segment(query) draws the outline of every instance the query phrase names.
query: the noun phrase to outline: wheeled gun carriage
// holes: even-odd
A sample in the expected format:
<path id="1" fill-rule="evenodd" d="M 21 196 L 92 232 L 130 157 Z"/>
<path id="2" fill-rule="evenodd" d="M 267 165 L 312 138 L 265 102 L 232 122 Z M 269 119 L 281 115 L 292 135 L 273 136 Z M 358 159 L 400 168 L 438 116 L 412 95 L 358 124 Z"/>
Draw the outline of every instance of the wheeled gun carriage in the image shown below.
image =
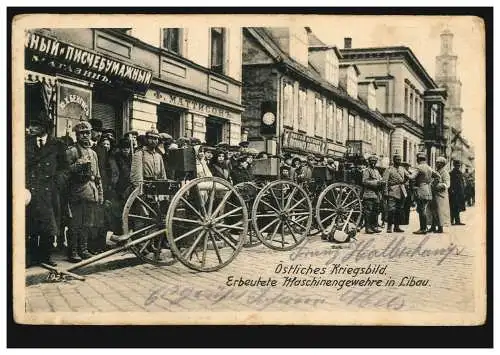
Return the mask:
<path id="1" fill-rule="evenodd" d="M 234 186 L 243 196 L 250 214 L 247 240 L 244 246 L 251 247 L 262 244 L 271 249 L 285 251 L 293 249 L 300 244 L 307 238 L 313 220 L 311 202 L 305 190 L 295 182 L 288 180 L 280 179 L 280 166 L 278 158 L 268 158 L 264 159 L 254 160 L 253 171 L 255 181 L 241 183 Z"/>
<path id="2" fill-rule="evenodd" d="M 169 168 L 175 171 L 176 180 L 144 181 L 132 191 L 124 205 L 122 215 L 122 235 L 112 235 L 111 240 L 116 243 L 116 247 L 64 269 L 43 264 L 51 272 L 53 280 L 62 280 L 61 275 L 83 280 L 84 278 L 73 271 L 115 254 L 130 251 L 134 253 L 141 261 L 158 266 L 169 266 L 178 261 L 192 270 L 207 272 L 219 270 L 230 263 L 240 252 L 244 244 L 250 245 L 263 244 L 275 250 L 291 250 L 305 240 L 312 222 L 312 206 L 306 192 L 296 183 L 285 180 L 279 180 L 279 165 L 277 159 L 256 162 L 254 173 L 257 178 L 257 183 L 246 183 L 234 186 L 224 179 L 213 177 L 204 177 L 196 178 L 196 157 L 192 148 L 173 150 L 169 152 Z M 253 232 L 248 234 L 250 227 Z"/>
<path id="3" fill-rule="evenodd" d="M 173 150 L 169 152 L 169 167 L 175 170 L 175 177 L 184 177 L 177 180 L 144 181 L 132 191 L 124 205 L 122 215 L 122 235 L 112 235 L 111 240 L 116 243 L 116 247 L 64 269 L 42 265 L 58 276 L 52 279 L 61 279 L 60 275 L 70 276 L 77 279 L 84 280 L 82 276 L 75 274 L 73 271 L 112 255 L 126 251 L 131 251 L 142 261 L 158 266 L 172 265 L 178 260 L 190 269 L 207 272 L 218 270 L 229 264 L 241 250 L 247 234 L 248 222 L 248 212 L 245 202 L 237 189 L 224 179 L 213 177 L 196 178 L 196 157 L 192 148 Z"/>

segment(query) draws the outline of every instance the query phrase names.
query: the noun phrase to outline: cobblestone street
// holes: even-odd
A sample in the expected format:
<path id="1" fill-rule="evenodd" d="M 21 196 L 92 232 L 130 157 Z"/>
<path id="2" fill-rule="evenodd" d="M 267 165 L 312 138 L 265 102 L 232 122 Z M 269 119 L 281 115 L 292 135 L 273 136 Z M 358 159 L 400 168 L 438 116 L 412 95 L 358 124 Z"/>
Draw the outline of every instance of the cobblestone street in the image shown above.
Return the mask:
<path id="1" fill-rule="evenodd" d="M 243 249 L 233 262 L 218 272 L 208 273 L 193 272 L 179 263 L 169 267 L 158 268 L 148 264 L 135 264 L 110 270 L 105 270 L 105 265 L 97 272 L 87 275 L 85 282 L 74 280 L 57 283 L 37 282 L 27 287 L 26 312 L 60 312 L 169 311 L 173 312 L 194 311 L 337 311 L 355 311 L 361 308 L 372 311 L 395 310 L 437 312 L 474 312 L 473 278 L 475 258 L 479 258 L 477 247 L 480 220 L 476 208 L 472 207 L 462 214 L 466 226 L 451 226 L 445 229 L 445 234 L 429 234 L 424 237 L 412 234 L 417 228 L 417 214 L 412 212 L 410 226 L 404 226 L 405 233 L 367 235 L 362 233 L 357 235 L 357 241 L 332 248 L 333 244 L 321 240 L 319 236 L 314 236 L 299 248 L 288 252 L 273 251 L 261 246 L 249 249 Z M 335 286 L 283 286 L 287 276 L 289 282 L 301 282 L 298 280 L 365 280 L 365 284 L 350 287 L 337 281 Z M 386 271 L 379 273 L 355 275 L 340 267 L 369 267 Z M 258 280 L 260 276 L 259 286 L 237 286 L 240 279 Z M 285 267 L 295 266 L 289 273 L 284 274 Z M 315 268 L 319 268 L 318 273 L 311 273 Z M 272 280 L 276 280 L 276 286 L 271 286 Z M 409 286 L 413 282 L 419 286 Z M 376 287 L 376 280 L 381 280 Z"/>

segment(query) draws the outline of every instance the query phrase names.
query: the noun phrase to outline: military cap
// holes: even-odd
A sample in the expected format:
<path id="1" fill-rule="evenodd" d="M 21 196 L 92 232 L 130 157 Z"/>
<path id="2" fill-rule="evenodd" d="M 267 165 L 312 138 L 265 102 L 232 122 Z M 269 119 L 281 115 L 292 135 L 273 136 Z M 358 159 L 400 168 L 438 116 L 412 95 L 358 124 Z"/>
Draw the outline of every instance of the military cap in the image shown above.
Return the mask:
<path id="1" fill-rule="evenodd" d="M 244 148 L 248 148 L 249 146 L 249 142 L 247 141 L 243 141 L 239 143 L 239 146 Z"/>
<path id="2" fill-rule="evenodd" d="M 103 129 L 103 125 L 101 120 L 97 119 L 92 119 L 88 121 L 91 125 L 93 130 L 96 131 L 102 131 Z"/>
<path id="3" fill-rule="evenodd" d="M 126 138 L 121 138 L 119 141 L 119 145 L 118 143 L 119 148 L 130 148 L 130 140 L 129 140 Z"/>
<path id="4" fill-rule="evenodd" d="M 173 138 L 170 134 L 162 132 L 162 133 L 159 134 L 160 138 L 162 141 L 173 140 Z"/>
<path id="5" fill-rule="evenodd" d="M 227 149 L 231 146 L 229 144 L 224 142 L 221 142 L 217 144 L 216 147 L 216 148 L 221 149 Z"/>
<path id="6" fill-rule="evenodd" d="M 398 158 L 402 159 L 402 157 L 399 153 L 399 152 L 396 151 L 393 155 L 393 160 L 394 158 Z"/>
<path id="7" fill-rule="evenodd" d="M 133 130 L 127 132 L 123 135 L 125 136 L 132 135 L 137 137 L 139 135 L 138 132 L 139 131 Z"/>
<path id="8" fill-rule="evenodd" d="M 436 159 L 436 163 L 442 163 L 446 164 L 446 158 L 442 156 L 441 156 Z"/>
<path id="9" fill-rule="evenodd" d="M 333 164 L 334 163 L 334 159 L 332 158 L 327 158 L 327 163 L 329 164 Z"/>
<path id="10" fill-rule="evenodd" d="M 457 159 L 456 158 L 453 162 L 453 165 L 461 165 L 461 161 Z"/>
<path id="11" fill-rule="evenodd" d="M 419 159 L 426 160 L 427 158 L 426 154 L 423 152 L 419 152 L 417 155 L 417 159 Z"/>
<path id="12" fill-rule="evenodd" d="M 82 121 L 80 122 L 74 126 L 73 130 L 77 133 L 83 132 L 86 131 L 91 131 L 93 127 L 92 126 L 88 121 Z"/>
<path id="13" fill-rule="evenodd" d="M 148 137 L 153 137 L 160 138 L 160 135 L 157 129 L 153 128 L 149 129 L 151 130 L 146 131 L 145 136 Z"/>
<path id="14" fill-rule="evenodd" d="M 38 118 L 40 119 L 34 119 L 30 121 L 30 126 L 39 126 L 49 129 L 53 128 L 53 123 L 51 120 L 47 119 L 42 119 Z"/>
<path id="15" fill-rule="evenodd" d="M 177 143 L 187 143 L 191 140 L 187 137 L 186 137 L 182 136 L 184 137 L 180 137 L 177 139 Z"/>
<path id="16" fill-rule="evenodd" d="M 368 157 L 368 161 L 378 161 L 378 156 L 374 154 L 373 154 Z"/>
<path id="17" fill-rule="evenodd" d="M 190 137 L 189 140 L 189 144 L 192 145 L 202 145 L 202 143 L 200 139 L 195 137 Z"/>
<path id="18" fill-rule="evenodd" d="M 247 155 L 251 155 L 253 156 L 258 154 L 259 152 L 254 148 L 247 148 L 245 152 Z"/>
<path id="19" fill-rule="evenodd" d="M 307 156 L 307 160 L 315 160 L 316 159 L 314 155 L 312 154 L 310 154 Z"/>

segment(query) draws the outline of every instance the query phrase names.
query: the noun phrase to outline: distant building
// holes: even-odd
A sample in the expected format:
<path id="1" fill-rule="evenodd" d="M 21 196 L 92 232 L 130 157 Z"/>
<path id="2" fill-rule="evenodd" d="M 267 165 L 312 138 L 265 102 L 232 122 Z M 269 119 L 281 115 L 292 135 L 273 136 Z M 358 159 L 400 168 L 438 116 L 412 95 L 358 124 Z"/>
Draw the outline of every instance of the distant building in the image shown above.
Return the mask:
<path id="1" fill-rule="evenodd" d="M 444 113 L 444 133 L 448 140 L 449 144 L 449 148 L 447 154 L 452 160 L 456 159 L 461 160 L 463 165 L 468 168 L 472 168 L 474 157 L 473 149 L 462 134 L 463 110 L 461 106 L 461 92 L 462 84 L 458 77 L 457 68 L 457 64 L 458 56 L 453 53 L 453 35 L 449 30 L 445 30 L 441 35 L 441 46 L 440 53 L 436 58 L 436 83 L 447 91 L 448 97 Z"/>
<path id="2" fill-rule="evenodd" d="M 429 164 L 434 165 L 436 157 L 445 154 L 446 144 L 443 128 L 443 113 L 446 97 L 446 91 L 438 87 L 409 47 L 352 48 L 352 42 L 351 38 L 346 38 L 344 48 L 340 50 L 343 57 L 342 63 L 348 65 L 356 65 L 359 69 L 362 78 L 368 80 L 374 80 L 377 86 L 376 96 L 377 108 L 396 127 L 391 137 L 391 154 L 398 153 L 402 155 L 403 160 L 412 164 L 416 164 L 416 154 L 420 151 L 426 151 Z"/>
<path id="3" fill-rule="evenodd" d="M 388 162 L 389 148 L 389 136 L 394 126 L 377 110 L 376 83 L 372 80 L 360 80 L 358 68 L 354 65 L 341 65 L 342 55 L 336 47 L 327 45 L 315 36 L 308 27 L 264 28 L 249 27 L 243 29 L 243 74 L 242 103 L 245 107 L 242 117 L 242 125 L 248 132 L 248 139 L 253 147 L 271 152 L 277 148 L 296 156 L 312 154 L 319 156 L 337 158 L 343 157 L 348 150 L 354 150 L 361 155 L 374 153 L 380 156 L 380 161 Z"/>

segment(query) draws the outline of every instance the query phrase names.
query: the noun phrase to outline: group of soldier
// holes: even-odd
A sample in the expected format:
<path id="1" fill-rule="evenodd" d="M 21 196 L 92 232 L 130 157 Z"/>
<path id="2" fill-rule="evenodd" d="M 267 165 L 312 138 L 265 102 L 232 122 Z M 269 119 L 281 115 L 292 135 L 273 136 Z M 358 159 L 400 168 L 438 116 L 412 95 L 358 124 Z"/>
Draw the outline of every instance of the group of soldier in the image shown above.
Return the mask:
<path id="1" fill-rule="evenodd" d="M 31 121 L 27 130 L 26 149 L 26 170 L 27 210 L 26 214 L 28 265 L 46 264 L 56 266 L 51 254 L 54 245 L 67 245 L 69 261 L 76 263 L 106 249 L 106 236 L 110 230 L 115 236 L 122 233 L 121 211 L 130 193 L 144 181 L 171 179 L 181 181 L 195 177 L 212 176 L 223 178 L 234 184 L 253 180 L 252 167 L 253 160 L 267 157 L 265 153 L 249 148 L 249 142 L 241 142 L 236 148 L 223 143 L 211 148 L 196 138 L 179 137 L 176 141 L 167 132 L 160 133 L 153 127 L 142 136 L 136 131 L 128 131 L 117 141 L 112 130 L 104 129 L 100 120 L 81 121 L 74 126 L 76 141 L 69 137 L 54 138 L 50 133 L 53 127 L 51 121 L 43 114 L 39 119 Z M 171 150 L 194 148 L 196 159 L 196 172 L 176 171 L 168 161 Z"/>
<path id="2" fill-rule="evenodd" d="M 419 218 L 419 229 L 413 234 L 443 233 L 443 227 L 450 225 L 464 225 L 460 218 L 460 213 L 465 210 L 467 180 L 461 170 L 461 163 L 458 159 L 453 161 L 453 168 L 451 172 L 448 171 L 446 158 L 438 157 L 435 162 L 436 170 L 427 165 L 426 153 L 417 153 L 417 166 L 413 168 L 403 167 L 401 155 L 395 154 L 391 165 L 381 174 L 376 166 L 378 157 L 374 155 L 368 158 L 368 167 L 363 170 L 362 179 L 365 230 L 366 234 L 380 233 L 379 224 L 379 216 L 383 210 L 383 219 L 387 226 L 387 233 L 399 233 L 404 232 L 400 226 L 408 223 L 409 206 L 408 201 L 415 205 Z M 381 204 L 385 208 L 380 208 Z"/>
<path id="3" fill-rule="evenodd" d="M 104 129 L 100 120 L 80 121 L 73 128 L 76 138 L 75 142 L 68 136 L 55 139 L 50 133 L 54 125 L 45 115 L 41 115 L 39 119 L 31 121 L 27 130 L 26 149 L 26 170 L 27 210 L 26 214 L 28 265 L 44 263 L 55 266 L 51 255 L 54 245 L 67 245 L 68 260 L 76 263 L 106 249 L 106 235 L 110 230 L 115 235 L 121 235 L 121 211 L 130 193 L 144 181 L 170 179 L 180 181 L 196 177 L 212 176 L 221 178 L 235 184 L 254 180 L 252 165 L 255 160 L 268 158 L 269 154 L 249 148 L 249 142 L 243 141 L 235 148 L 223 143 L 211 148 L 196 138 L 181 137 L 176 140 L 167 133 L 158 131 L 153 127 L 142 136 L 135 131 L 126 132 L 121 138 L 116 139 L 113 131 Z M 470 176 L 462 174 L 459 161 L 455 161 L 453 171 L 447 172 L 445 158 L 441 157 L 436 160 L 436 172 L 427 164 L 425 154 L 417 155 L 417 166 L 411 171 L 403 166 L 400 155 L 393 156 L 393 164 L 381 174 L 377 166 L 377 156 L 369 156 L 367 167 L 356 166 L 360 179 L 352 182 L 361 186 L 364 209 L 364 221 L 366 233 L 378 233 L 380 214 L 387 223 L 387 233 L 403 232 L 400 226 L 408 223 L 404 211 L 409 211 L 408 201 L 411 196 L 416 205 L 421 227 L 415 234 L 425 234 L 429 232 L 442 233 L 444 227 L 450 219 L 452 224 L 461 225 L 460 212 L 465 210 L 465 204 Z M 332 159 L 313 156 L 297 157 L 278 155 L 282 177 L 306 185 L 314 180 L 313 172 L 316 165 L 326 167 L 324 180 L 327 184 L 340 180 L 346 180 L 342 166 Z M 169 162 L 170 151 L 188 148 L 195 150 L 196 170 L 187 175 L 185 171 L 176 171 Z M 473 204 L 473 194 L 468 201 Z"/>

